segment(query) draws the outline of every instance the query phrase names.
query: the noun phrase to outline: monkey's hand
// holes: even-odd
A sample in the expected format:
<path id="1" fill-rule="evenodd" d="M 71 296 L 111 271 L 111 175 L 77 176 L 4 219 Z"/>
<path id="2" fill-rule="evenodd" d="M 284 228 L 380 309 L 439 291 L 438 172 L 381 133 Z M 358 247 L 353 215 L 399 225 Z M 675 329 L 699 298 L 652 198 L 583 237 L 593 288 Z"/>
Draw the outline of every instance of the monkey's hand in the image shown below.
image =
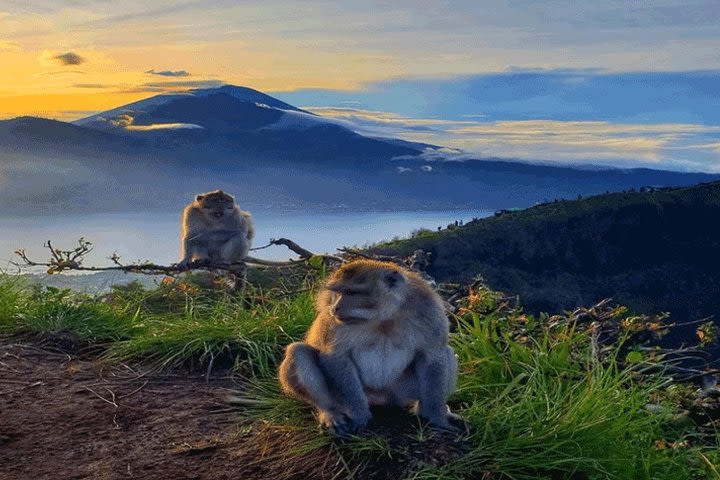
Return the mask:
<path id="1" fill-rule="evenodd" d="M 192 260 L 188 259 L 184 259 L 174 265 L 177 267 L 183 269 L 190 269 L 204 266 L 210 263 L 210 258 L 199 258 L 201 259 Z"/>
<path id="2" fill-rule="evenodd" d="M 350 435 L 359 433 L 365 428 L 372 415 L 365 417 L 355 419 L 350 417 L 343 413 L 331 411 L 319 411 L 318 418 L 322 426 L 328 429 L 329 433 L 333 436 L 340 438 L 348 438 Z"/>
<path id="3" fill-rule="evenodd" d="M 186 258 L 177 263 L 173 265 L 180 269 L 188 269 L 191 263 L 189 258 Z"/>

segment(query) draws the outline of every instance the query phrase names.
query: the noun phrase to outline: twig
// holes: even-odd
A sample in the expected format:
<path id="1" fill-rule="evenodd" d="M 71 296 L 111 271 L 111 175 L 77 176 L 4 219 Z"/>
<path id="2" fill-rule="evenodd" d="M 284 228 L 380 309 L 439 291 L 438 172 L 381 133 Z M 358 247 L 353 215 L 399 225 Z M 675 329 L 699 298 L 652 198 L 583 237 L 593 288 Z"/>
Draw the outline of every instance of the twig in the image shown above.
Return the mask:
<path id="1" fill-rule="evenodd" d="M 112 400 L 109 400 L 102 396 L 97 393 L 93 390 L 88 387 L 84 386 L 83 388 L 87 390 L 100 399 L 105 402 L 117 408 L 119 407 L 115 400 L 115 394 L 109 388 L 105 387 L 104 388 L 111 394 Z"/>
<path id="2" fill-rule="evenodd" d="M 254 247 L 249 249 L 250 251 L 254 251 L 266 249 L 274 245 L 272 242 L 260 247 Z"/>
<path id="3" fill-rule="evenodd" d="M 315 255 L 308 250 L 301 247 L 293 241 L 286 238 L 280 238 L 278 239 L 271 239 L 269 244 L 276 245 L 285 245 L 287 248 L 296 253 L 303 259 L 308 259 Z"/>
<path id="4" fill-rule="evenodd" d="M 141 386 L 132 391 L 127 394 L 122 395 L 117 398 L 120 399 L 121 399 L 129 397 L 133 395 L 143 389 L 149 382 L 149 380 L 146 380 Z"/>
<path id="5" fill-rule="evenodd" d="M 205 380 L 206 384 L 209 384 L 211 372 L 214 364 L 215 356 L 212 352 L 210 354 L 211 356 L 207 369 L 205 376 Z"/>
<path id="6" fill-rule="evenodd" d="M 16 389 L 2 392 L 0 392 L 0 395 L 10 394 L 13 393 L 25 390 L 25 389 L 35 387 L 43 384 L 43 382 L 41 381 L 37 381 L 35 382 Z"/>

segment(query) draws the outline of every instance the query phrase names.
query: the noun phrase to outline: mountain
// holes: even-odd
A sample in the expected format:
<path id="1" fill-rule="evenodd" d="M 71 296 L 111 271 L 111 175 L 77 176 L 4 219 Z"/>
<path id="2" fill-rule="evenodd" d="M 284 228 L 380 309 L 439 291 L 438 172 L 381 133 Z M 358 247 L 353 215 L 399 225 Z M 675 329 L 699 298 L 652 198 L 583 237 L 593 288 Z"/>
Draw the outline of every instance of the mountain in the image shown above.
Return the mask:
<path id="1" fill-rule="evenodd" d="M 38 118 L 26 117 L 0 122 L 0 137 L 10 137 L 10 144 L 28 153 L 34 153 L 51 144 L 63 153 L 85 153 L 89 144 L 95 151 L 109 150 L 117 152 L 116 146 L 125 142 L 127 153 L 135 153 L 138 147 L 151 155 L 177 157 L 177 148 L 183 157 L 195 150 L 208 154 L 219 153 L 222 168 L 226 157 L 244 155 L 246 163 L 261 160 L 265 163 L 281 159 L 310 159 L 317 162 L 331 164 L 341 160 L 389 159 L 401 155 L 418 155 L 423 147 L 361 136 L 347 128 L 248 88 L 225 85 L 217 88 L 191 90 L 185 93 L 159 95 L 75 121 L 71 124 Z"/>
<path id="2" fill-rule="evenodd" d="M 649 185 L 688 185 L 720 178 L 712 175 L 637 169 L 626 170 L 612 169 L 583 170 L 566 167 L 553 167 L 494 159 L 459 161 L 426 160 L 427 151 L 440 152 L 439 147 L 389 138 L 366 137 L 333 120 L 318 116 L 252 89 L 227 85 L 221 87 L 155 96 L 69 123 L 31 117 L 0 121 L 0 177 L 4 181 L 0 194 L 0 213 L 43 214 L 119 211 L 142 209 L 178 209 L 196 192 L 220 187 L 236 194 L 245 207 L 277 205 L 293 208 L 336 208 L 395 210 L 524 207 L 553 198 L 566 198 Z"/>
<path id="3" fill-rule="evenodd" d="M 250 88 L 226 85 L 217 88 L 199 89 L 190 90 L 188 93 L 159 95 L 75 121 L 74 124 L 83 126 L 98 127 L 112 119 L 125 114 L 139 112 L 145 115 L 152 116 L 155 111 L 171 108 L 175 104 L 188 100 L 215 97 L 219 95 L 227 95 L 238 101 L 238 103 L 286 112 L 296 112 L 314 115 Z M 200 117 L 199 112 L 190 112 Z M 181 111 L 175 113 L 182 115 Z"/>
<path id="4" fill-rule="evenodd" d="M 476 275 L 481 275 L 491 287 L 520 297 L 523 305 L 532 312 L 554 312 L 589 304 L 608 297 L 637 311 L 647 313 L 669 311 L 675 321 L 697 320 L 712 315 L 720 313 L 720 240 L 717 233 L 717 222 L 720 217 L 720 181 L 684 188 L 655 189 L 607 194 L 573 201 L 556 201 L 517 211 L 499 211 L 495 216 L 437 232 L 422 232 L 414 238 L 387 243 L 373 248 L 372 253 L 406 256 L 419 248 L 432 253 L 428 273 L 439 281 L 468 282 Z M 692 339 L 695 325 L 686 325 L 678 341 Z"/>
<path id="5" fill-rule="evenodd" d="M 159 148 L 204 144 L 203 151 L 209 143 L 213 149 L 262 159 L 264 164 L 273 163 L 279 159 L 310 159 L 314 162 L 332 165 L 340 161 L 359 160 L 376 164 L 375 159 L 388 159 L 402 155 L 418 155 L 422 149 L 411 144 L 399 144 L 381 139 L 364 137 L 341 125 L 290 105 L 257 91 L 247 88 L 228 85 L 216 88 L 191 90 L 181 94 L 160 95 L 76 121 L 76 125 L 120 135 L 150 140 Z"/>

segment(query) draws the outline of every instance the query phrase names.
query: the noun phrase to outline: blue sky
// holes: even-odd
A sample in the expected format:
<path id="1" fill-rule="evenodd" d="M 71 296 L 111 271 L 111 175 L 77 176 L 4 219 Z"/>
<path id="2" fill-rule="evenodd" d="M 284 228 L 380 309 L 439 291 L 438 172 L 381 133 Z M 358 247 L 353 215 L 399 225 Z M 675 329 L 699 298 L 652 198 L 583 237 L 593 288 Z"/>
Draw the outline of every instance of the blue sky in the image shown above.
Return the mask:
<path id="1" fill-rule="evenodd" d="M 450 157 L 461 158 L 492 156 L 516 158 L 547 163 L 610 165 L 625 167 L 640 166 L 678 170 L 719 172 L 720 168 L 720 71 L 660 72 L 615 73 L 596 69 L 572 70 L 525 70 L 513 69 L 508 72 L 443 78 L 410 78 L 370 83 L 355 91 L 313 89 L 273 93 L 286 102 L 308 108 L 319 114 L 336 118 L 363 133 L 427 142 L 455 148 L 462 152 L 446 152 Z"/>

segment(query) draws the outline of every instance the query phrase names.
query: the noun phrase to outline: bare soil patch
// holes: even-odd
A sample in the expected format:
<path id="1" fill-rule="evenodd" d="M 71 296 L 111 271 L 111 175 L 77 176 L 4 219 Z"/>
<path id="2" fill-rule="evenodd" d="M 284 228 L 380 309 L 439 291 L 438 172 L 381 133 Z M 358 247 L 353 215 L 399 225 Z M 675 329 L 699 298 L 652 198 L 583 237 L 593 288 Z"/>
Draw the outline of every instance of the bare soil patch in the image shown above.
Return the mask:
<path id="1" fill-rule="evenodd" d="M 417 440 L 412 420 L 393 413 L 380 417 L 373 429 L 394 449 L 406 453 L 377 459 L 370 463 L 348 464 L 349 455 L 338 455 L 344 447 L 340 444 L 308 452 L 298 452 L 308 434 L 245 419 L 225 401 L 230 389 L 238 388 L 229 377 L 211 376 L 207 382 L 204 373 L 184 372 L 149 374 L 139 366 L 104 365 L 91 358 L 51 350 L 37 344 L 19 344 L 7 339 L 0 342 L 0 478 L 5 480 L 26 479 L 295 479 L 368 478 L 372 479 L 403 478 L 422 463 L 441 464 L 461 454 L 462 444 L 441 436 Z"/>

